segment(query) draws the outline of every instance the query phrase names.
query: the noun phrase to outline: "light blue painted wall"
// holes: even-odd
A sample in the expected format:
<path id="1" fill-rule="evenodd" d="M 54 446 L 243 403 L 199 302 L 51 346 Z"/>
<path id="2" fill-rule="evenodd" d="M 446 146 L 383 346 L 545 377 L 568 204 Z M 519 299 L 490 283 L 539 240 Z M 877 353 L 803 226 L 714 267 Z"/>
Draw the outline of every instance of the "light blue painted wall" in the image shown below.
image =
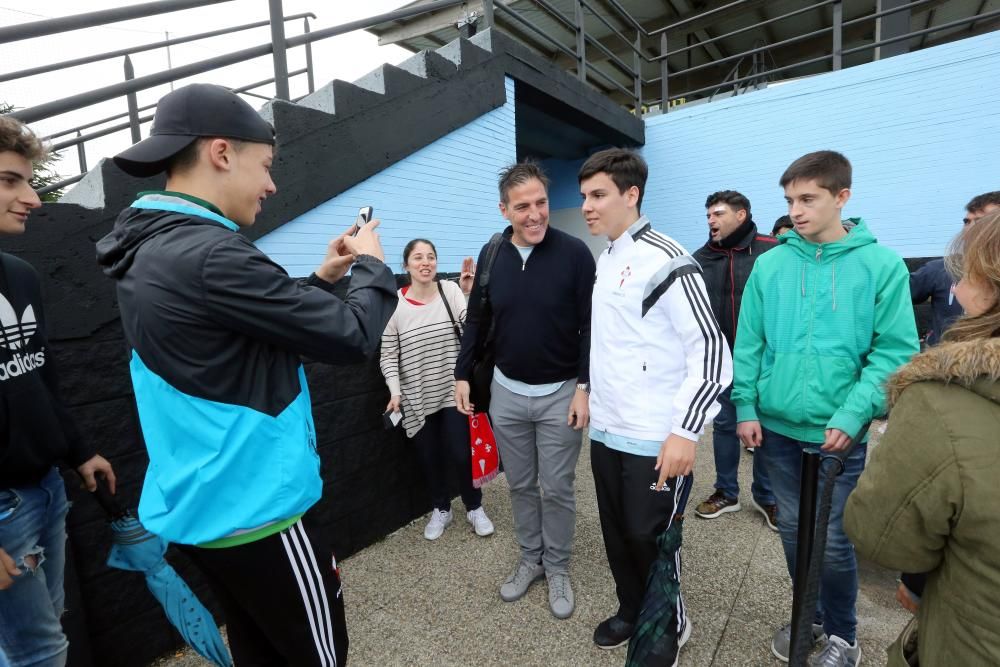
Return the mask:
<path id="1" fill-rule="evenodd" d="M 749 197 L 757 225 L 768 232 L 775 219 L 786 212 L 778 179 L 795 158 L 814 150 L 831 149 L 844 153 L 854 165 L 853 194 L 844 215 L 865 217 L 880 241 L 907 257 L 942 255 L 951 237 L 960 230 L 964 204 L 974 195 L 1000 189 L 1000 85 L 1000 31 L 912 53 L 650 118 L 646 127 L 647 144 L 642 150 L 651 170 L 643 209 L 657 227 L 693 251 L 707 240 L 704 203 L 707 194 L 723 189 L 737 189 Z"/>
<path id="2" fill-rule="evenodd" d="M 497 175 L 500 169 L 515 161 L 516 153 L 513 79 L 506 80 L 506 103 L 296 218 L 258 240 L 258 247 L 280 264 L 293 276 L 308 276 L 322 261 L 328 241 L 352 223 L 360 206 L 372 205 L 381 223 L 379 230 L 387 261 L 396 273 L 401 273 L 402 248 L 411 238 L 422 237 L 432 240 L 438 248 L 440 272 L 458 272 L 464 256 L 475 256 L 492 233 L 503 229 L 507 224 L 498 211 Z"/>

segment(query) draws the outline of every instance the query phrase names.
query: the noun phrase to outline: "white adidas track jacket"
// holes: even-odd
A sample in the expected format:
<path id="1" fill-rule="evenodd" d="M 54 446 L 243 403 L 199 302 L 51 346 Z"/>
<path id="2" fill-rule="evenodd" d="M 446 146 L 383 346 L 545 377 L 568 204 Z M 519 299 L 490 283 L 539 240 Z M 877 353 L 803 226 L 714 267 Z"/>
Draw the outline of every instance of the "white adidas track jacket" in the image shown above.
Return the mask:
<path id="1" fill-rule="evenodd" d="M 664 440 L 671 432 L 696 441 L 706 425 L 720 410 L 717 397 L 732 381 L 732 356 L 710 306 L 699 264 L 676 241 L 653 230 L 645 215 L 599 256 L 593 296 L 591 339 L 591 382 L 590 411 L 592 428 L 642 440 Z"/>

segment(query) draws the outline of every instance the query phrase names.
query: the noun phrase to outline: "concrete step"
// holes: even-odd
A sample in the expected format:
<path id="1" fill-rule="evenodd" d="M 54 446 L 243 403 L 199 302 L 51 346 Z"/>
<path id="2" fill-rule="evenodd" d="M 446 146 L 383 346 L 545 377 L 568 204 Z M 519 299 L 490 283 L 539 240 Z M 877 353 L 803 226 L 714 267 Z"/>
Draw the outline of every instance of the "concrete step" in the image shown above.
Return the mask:
<path id="1" fill-rule="evenodd" d="M 380 104 L 386 100 L 386 96 L 373 91 L 345 81 L 335 79 L 298 101 L 298 105 L 332 114 L 336 114 L 340 118 L 345 118 L 371 107 Z"/>
<path id="2" fill-rule="evenodd" d="M 421 78 L 443 80 L 453 77 L 458 72 L 456 63 L 433 51 L 421 51 L 400 63 L 399 68 Z"/>
<path id="3" fill-rule="evenodd" d="M 383 65 L 355 81 L 355 85 L 370 91 L 378 93 L 390 98 L 410 92 L 425 84 L 427 79 L 390 64 Z"/>
<path id="4" fill-rule="evenodd" d="M 436 53 L 442 56 L 452 62 L 458 67 L 471 67 L 482 63 L 492 58 L 493 54 L 490 51 L 486 50 L 464 38 L 458 38 L 436 50 Z"/>

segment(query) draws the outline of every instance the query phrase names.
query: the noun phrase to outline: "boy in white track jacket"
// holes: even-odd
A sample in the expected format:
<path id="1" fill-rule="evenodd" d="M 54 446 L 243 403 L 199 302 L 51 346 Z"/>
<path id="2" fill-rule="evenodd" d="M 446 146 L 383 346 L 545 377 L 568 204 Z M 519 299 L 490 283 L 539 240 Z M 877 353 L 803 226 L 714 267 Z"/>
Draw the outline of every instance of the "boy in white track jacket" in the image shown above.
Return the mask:
<path id="1" fill-rule="evenodd" d="M 660 555 L 657 542 L 683 510 L 690 484 L 696 444 L 706 422 L 720 410 L 716 399 L 732 380 L 732 356 L 712 311 L 699 265 L 681 245 L 652 229 L 649 220 L 639 212 L 648 170 L 639 156 L 620 148 L 595 153 L 581 168 L 579 179 L 584 202 L 582 209 L 591 234 L 608 236 L 610 247 L 599 256 L 592 308 L 591 341 L 591 458 L 603 535 L 619 603 L 618 612 L 597 626 L 593 641 L 602 648 L 618 647 L 640 631 L 639 616 L 651 567 Z M 669 666 L 691 631 L 678 593 L 673 614 L 658 622 L 668 631 L 655 650 Z"/>

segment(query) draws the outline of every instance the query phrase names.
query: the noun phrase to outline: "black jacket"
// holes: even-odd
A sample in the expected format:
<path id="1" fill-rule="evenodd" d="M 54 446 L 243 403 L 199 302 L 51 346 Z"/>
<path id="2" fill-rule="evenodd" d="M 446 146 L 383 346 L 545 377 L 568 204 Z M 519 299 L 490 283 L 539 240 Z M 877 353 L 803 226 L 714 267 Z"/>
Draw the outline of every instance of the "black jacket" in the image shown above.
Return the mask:
<path id="1" fill-rule="evenodd" d="M 693 254 L 701 266 L 712 308 L 720 327 L 730 346 L 733 350 L 743 291 L 757 257 L 777 246 L 777 239 L 759 233 L 752 219 L 748 219 L 743 225 L 719 243 L 708 242 Z"/>
<path id="2" fill-rule="evenodd" d="M 591 300 L 596 268 L 592 253 L 581 240 L 549 226 L 542 242 L 535 246 L 527 261 L 523 263 L 517 248 L 511 243 L 512 227 L 507 228 L 493 267 L 488 287 L 489 301 L 495 324 L 496 366 L 509 378 L 530 384 L 544 384 L 574 379 L 589 383 L 589 367 Z M 468 380 L 471 373 L 482 314 L 480 310 L 481 287 L 477 279 L 470 295 L 466 324 L 455 372 L 456 380 Z M 486 245 L 479 254 L 478 266 L 483 266 Z"/>
<path id="3" fill-rule="evenodd" d="M 946 269 L 943 259 L 935 259 L 926 263 L 910 275 L 910 287 L 912 303 L 917 304 L 925 302 L 929 297 L 931 301 L 932 315 L 932 327 L 927 335 L 926 342 L 930 345 L 936 344 L 944 332 L 963 312 L 963 308 L 951 291 L 954 280 Z"/>
<path id="4" fill-rule="evenodd" d="M 130 369 L 142 431 L 150 461 L 139 507 L 139 518 L 149 531 L 180 544 L 201 544 L 247 529 L 303 514 L 322 496 L 316 436 L 307 383 L 299 355 L 330 363 L 353 363 L 375 354 L 385 326 L 397 304 L 394 276 L 383 262 L 364 257 L 354 265 L 350 288 L 344 301 L 332 294 L 332 286 L 314 275 L 304 280 L 294 279 L 235 230 L 237 225 L 207 209 L 163 193 L 146 195 L 121 214 L 112 232 L 98 243 L 98 258 L 107 275 L 115 279 L 125 338 L 131 348 Z"/>
<path id="5" fill-rule="evenodd" d="M 126 340 L 151 370 L 181 391 L 197 397 L 249 407 L 273 416 L 280 413 L 299 392 L 298 370 L 302 355 L 325 363 L 356 363 L 376 353 L 384 327 L 396 308 L 395 279 L 386 265 L 373 260 L 355 263 L 346 302 L 332 295 L 333 286 L 314 275 L 295 280 L 244 236 L 210 219 L 163 210 L 128 208 L 121 213 L 112 232 L 98 242 L 98 260 L 107 276 L 115 279 Z"/>
<path id="6" fill-rule="evenodd" d="M 45 320 L 38 275 L 32 266 L 16 257 L 2 252 L 0 256 L 0 322 L 2 329 L 0 336 L 0 488 L 36 484 L 58 460 L 77 467 L 95 455 L 94 449 L 83 441 L 72 419 L 58 396 L 56 371 L 45 331 Z"/>

